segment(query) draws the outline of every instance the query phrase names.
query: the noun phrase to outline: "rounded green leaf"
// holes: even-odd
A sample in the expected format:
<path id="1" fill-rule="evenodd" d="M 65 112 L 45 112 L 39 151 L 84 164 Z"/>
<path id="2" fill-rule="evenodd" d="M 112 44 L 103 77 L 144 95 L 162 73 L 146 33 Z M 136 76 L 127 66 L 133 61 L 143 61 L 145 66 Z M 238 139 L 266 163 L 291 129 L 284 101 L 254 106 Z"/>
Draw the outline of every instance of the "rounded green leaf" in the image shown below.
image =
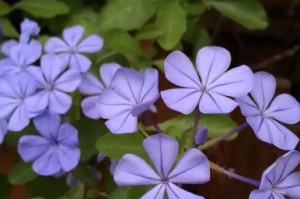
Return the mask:
<path id="1" fill-rule="evenodd" d="M 10 20 L 6 18 L 2 18 L 1 20 L 0 18 L 0 21 L 2 25 L 2 31 L 4 36 L 9 37 L 17 38 L 19 34 L 18 33 L 15 28 L 12 24 Z"/>
<path id="2" fill-rule="evenodd" d="M 37 174 L 35 174 L 31 167 L 31 164 L 29 163 L 19 162 L 11 169 L 8 175 L 8 181 L 12 184 L 17 185 L 24 184 L 33 180 L 37 177 Z"/>
<path id="3" fill-rule="evenodd" d="M 64 3 L 60 1 L 54 0 L 42 0 L 44 1 L 38 0 L 24 0 L 20 1 L 14 5 L 14 8 L 23 10 L 24 11 L 36 17 L 45 18 L 50 18 L 54 17 L 58 15 L 65 14 L 69 12 L 69 7 Z"/>
<path id="4" fill-rule="evenodd" d="M 238 23 L 250 30 L 260 29 L 264 29 L 266 28 L 268 24 L 267 15 L 263 7 L 258 1 L 254 0 L 248 0 L 238 1 L 234 0 L 222 1 L 217 1 L 213 0 L 211 1 L 205 1 L 206 5 L 212 7 L 218 11 L 225 16 Z"/>
<path id="5" fill-rule="evenodd" d="M 166 50 L 170 50 L 175 47 L 180 40 L 184 33 L 186 29 L 186 14 L 184 10 L 179 4 L 179 3 L 175 1 L 176 2 L 171 2 L 164 5 L 160 8 L 158 14 L 157 13 L 156 25 L 161 29 L 163 33 L 158 37 L 158 42 L 161 47 Z"/>
<path id="6" fill-rule="evenodd" d="M 5 2 L 1 0 L 0 1 L 0 16 L 3 16 L 9 13 L 11 9 L 9 4 L 8 4 Z"/>

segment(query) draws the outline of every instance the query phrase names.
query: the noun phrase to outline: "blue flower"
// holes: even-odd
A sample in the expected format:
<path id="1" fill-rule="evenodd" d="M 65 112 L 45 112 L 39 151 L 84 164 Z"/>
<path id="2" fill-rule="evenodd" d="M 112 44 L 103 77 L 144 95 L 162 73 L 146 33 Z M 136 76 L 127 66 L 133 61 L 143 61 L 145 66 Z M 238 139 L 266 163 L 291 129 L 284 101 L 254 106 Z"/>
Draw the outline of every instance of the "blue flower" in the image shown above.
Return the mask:
<path id="1" fill-rule="evenodd" d="M 19 41 L 21 43 L 26 44 L 30 41 L 30 37 L 33 36 L 37 36 L 39 34 L 40 30 L 40 28 L 36 22 L 25 18 L 21 24 L 21 33 Z"/>
<path id="2" fill-rule="evenodd" d="M 18 152 L 23 160 L 26 162 L 33 162 L 32 168 L 37 174 L 46 176 L 50 175 L 54 175 L 63 172 L 67 172 L 71 170 L 77 166 L 79 162 L 80 156 L 80 150 L 78 147 L 78 132 L 73 126 L 68 123 L 61 124 L 59 115 L 47 112 L 43 113 L 45 114 L 39 116 L 34 119 L 34 124 L 36 128 L 41 135 L 26 135 L 21 137 L 19 141 L 18 148 Z"/>
<path id="3" fill-rule="evenodd" d="M 91 61 L 80 53 L 94 53 L 100 51 L 103 45 L 103 39 L 97 35 L 92 35 L 83 40 L 82 39 L 84 32 L 84 28 L 78 25 L 71 27 L 67 28 L 63 31 L 63 35 L 64 41 L 57 37 L 52 37 L 46 42 L 45 47 L 45 53 L 53 53 L 57 54 L 61 56 L 63 60 L 67 62 L 71 68 L 77 69 L 80 72 L 85 72 L 89 69 L 91 65 Z"/>
<path id="4" fill-rule="evenodd" d="M 80 83 L 81 79 L 80 73 L 77 72 L 77 70 L 71 69 L 66 70 L 67 66 L 63 60 L 57 56 L 48 54 L 43 56 L 41 60 L 41 67 L 31 67 L 28 69 L 33 77 L 38 83 L 38 88 L 36 93 L 28 101 L 29 109 L 34 112 L 40 112 L 46 110 L 46 108 L 52 112 L 63 114 L 67 112 L 71 106 L 72 102 L 72 98 L 66 93 L 69 93 L 75 91 Z"/>
<path id="5" fill-rule="evenodd" d="M 94 119 L 99 119 L 100 117 L 99 109 L 98 104 L 99 98 L 101 95 L 104 89 L 106 89 L 110 88 L 111 82 L 114 75 L 117 70 L 122 67 L 118 64 L 114 63 L 106 63 L 108 64 L 104 64 L 100 67 L 99 72 L 102 82 L 95 76 L 89 72 L 82 74 L 82 80 L 80 86 L 79 84 L 79 89 L 81 93 L 89 97 L 87 97 L 83 99 L 81 105 L 84 115 L 89 118 Z"/>
<path id="6" fill-rule="evenodd" d="M 214 46 L 201 48 L 198 52 L 196 62 L 198 73 L 197 75 L 193 65 L 187 56 L 179 51 L 175 51 L 168 55 L 165 61 L 165 75 L 168 80 L 181 88 L 169 89 L 161 92 L 162 98 L 165 103 L 169 108 L 185 114 L 190 114 L 198 105 L 200 112 L 210 114 L 221 114 L 231 112 L 239 104 L 229 97 L 237 97 L 245 95 L 252 89 L 254 83 L 252 71 L 245 65 L 237 67 L 225 72 L 229 67 L 231 60 L 230 52 L 223 48 Z"/>
<path id="7" fill-rule="evenodd" d="M 291 151 L 280 157 L 270 166 L 265 170 L 262 176 L 261 183 L 259 189 L 252 191 L 250 195 L 250 199 L 284 199 L 286 196 L 293 199 L 297 199 L 300 198 L 300 173 L 299 171 L 289 174 L 299 165 L 300 161 L 300 153 L 297 151 Z"/>
<path id="8" fill-rule="evenodd" d="M 288 129 L 280 123 L 294 124 L 300 121 L 300 108 L 299 104 L 295 98 L 290 95 L 286 94 L 281 94 L 274 98 L 276 83 L 275 78 L 271 74 L 264 72 L 259 72 L 255 74 L 255 85 L 253 89 L 250 93 L 252 98 L 248 96 L 243 96 L 236 99 L 241 109 L 243 115 L 245 116 L 248 123 L 252 128 L 255 134 L 259 139 L 263 141 L 274 145 L 281 149 L 288 150 L 294 149 L 299 142 L 299 138 L 293 133 Z"/>
<path id="9" fill-rule="evenodd" d="M 148 69 L 145 71 L 139 72 L 131 69 L 125 68 L 118 69 L 113 78 L 110 85 L 111 89 L 105 89 L 101 95 L 99 99 L 98 105 L 101 117 L 109 120 L 104 122 L 111 132 L 116 134 L 129 133 L 135 132 L 137 128 L 137 117 L 143 112 L 149 108 L 159 98 L 158 85 L 158 74 L 157 70 L 153 69 Z"/>
<path id="10" fill-rule="evenodd" d="M 191 193 L 184 190 L 177 186 L 177 184 L 198 184 L 207 182 L 210 178 L 209 162 L 203 153 L 197 149 L 193 148 L 188 150 L 174 166 L 178 152 L 178 142 L 174 139 L 168 136 L 161 134 L 156 134 L 145 139 L 143 144 L 146 151 L 153 163 L 156 169 L 156 173 L 148 163 L 139 157 L 133 154 L 126 154 L 119 160 L 114 173 L 114 179 L 118 186 L 154 185 L 156 186 L 153 188 L 140 198 L 145 199 L 163 199 L 166 190 L 169 198 L 204 199 L 203 197 Z"/>

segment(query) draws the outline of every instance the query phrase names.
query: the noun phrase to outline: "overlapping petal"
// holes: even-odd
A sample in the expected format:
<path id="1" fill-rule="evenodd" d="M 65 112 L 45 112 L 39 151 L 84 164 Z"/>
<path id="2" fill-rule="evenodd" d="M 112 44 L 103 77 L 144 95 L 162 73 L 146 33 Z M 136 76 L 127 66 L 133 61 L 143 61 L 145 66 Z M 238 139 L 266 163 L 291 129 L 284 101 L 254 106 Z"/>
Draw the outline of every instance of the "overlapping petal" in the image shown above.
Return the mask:
<path id="1" fill-rule="evenodd" d="M 60 126 L 61 120 L 58 114 L 52 113 L 47 111 L 47 112 L 44 113 L 34 118 L 33 122 L 35 127 L 40 134 L 49 139 L 55 139 L 57 138 L 57 134 Z"/>
<path id="2" fill-rule="evenodd" d="M 33 169 L 37 174 L 46 176 L 53 175 L 54 175 L 61 171 L 61 167 L 59 163 L 58 155 L 54 146 L 51 147 L 43 154 L 35 160 L 32 166 Z"/>
<path id="3" fill-rule="evenodd" d="M 175 162 L 178 152 L 178 142 L 168 136 L 164 135 L 157 134 L 149 137 L 144 140 L 143 144 L 145 149 L 155 166 L 157 171 L 161 178 L 167 177 L 171 168 Z"/>
<path id="4" fill-rule="evenodd" d="M 1 53 L 7 57 L 11 56 L 10 55 L 10 51 L 12 48 L 13 47 L 19 44 L 18 43 L 16 40 L 11 39 L 6 41 L 2 44 L 1 49 Z"/>
<path id="5" fill-rule="evenodd" d="M 6 120 L 2 119 L 0 119 L 0 143 L 1 145 L 7 132 L 7 124 Z"/>
<path id="6" fill-rule="evenodd" d="M 99 100 L 99 96 L 90 96 L 92 97 L 88 97 L 82 100 L 81 105 L 83 113 L 86 117 L 93 119 L 99 119 L 101 117 L 98 104 Z"/>
<path id="7" fill-rule="evenodd" d="M 57 37 L 51 37 L 53 38 L 49 38 L 45 44 L 45 48 L 44 46 L 46 52 L 49 53 L 59 53 L 68 51 L 68 47 L 64 41 Z"/>
<path id="8" fill-rule="evenodd" d="M 67 94 L 58 90 L 52 90 L 54 91 L 50 92 L 49 99 L 49 103 L 48 107 L 50 111 L 57 113 L 62 114 L 66 113 L 70 108 L 72 103 L 72 98 Z"/>
<path id="9" fill-rule="evenodd" d="M 116 183 L 120 186 L 145 185 L 159 184 L 160 180 L 160 178 L 146 162 L 142 159 L 132 154 L 125 154 L 119 162 L 114 173 L 114 179 Z"/>
<path id="10" fill-rule="evenodd" d="M 79 71 L 80 72 L 87 72 L 91 65 L 92 64 L 90 60 L 86 57 L 78 53 L 75 53 L 70 55 L 70 62 L 69 64 L 70 68 L 73 68 Z"/>
<path id="11" fill-rule="evenodd" d="M 65 63 L 62 59 L 55 55 L 51 54 L 47 54 L 43 56 L 41 60 L 41 69 L 47 83 L 49 84 L 53 84 L 57 78 L 66 68 L 67 67 Z"/>
<path id="12" fill-rule="evenodd" d="M 88 72 L 83 74 L 82 73 L 81 79 L 82 77 L 82 80 L 79 86 L 79 89 L 82 94 L 87 95 L 97 95 L 101 94 L 104 88 L 104 87 L 100 81 L 92 74 Z"/>
<path id="13" fill-rule="evenodd" d="M 114 76 L 116 72 L 120 67 L 121 69 L 121 65 L 111 62 L 113 63 L 108 63 L 101 65 L 101 67 L 99 69 L 99 73 L 102 80 L 106 88 L 110 88 L 111 87 L 111 83 Z"/>
<path id="14" fill-rule="evenodd" d="M 72 92 L 76 90 L 79 85 L 81 81 L 81 77 L 80 72 L 79 74 L 76 70 L 70 69 L 66 71 L 55 81 L 55 82 L 53 86 L 57 89 L 64 92 Z"/>
<path id="15" fill-rule="evenodd" d="M 168 183 L 166 187 L 166 190 L 169 198 L 176 199 L 174 198 L 179 199 L 183 198 L 190 199 L 204 199 L 204 197 L 196 195 L 184 190 L 184 189 L 181 188 L 172 183 Z"/>
<path id="16" fill-rule="evenodd" d="M 163 184 L 159 184 L 157 185 L 142 196 L 141 199 L 163 199 L 164 197 L 165 190 L 165 186 Z"/>
<path id="17" fill-rule="evenodd" d="M 116 116 L 112 118 L 111 118 L 105 122 L 106 125 L 111 132 L 116 134 L 131 133 L 135 132 L 137 129 L 137 117 L 136 117 L 132 115 L 130 109 L 129 111 L 125 111 Z"/>
<path id="18" fill-rule="evenodd" d="M 82 41 L 78 46 L 78 51 L 84 53 L 94 53 L 99 51 L 103 46 L 103 39 L 97 35 L 91 35 Z"/>

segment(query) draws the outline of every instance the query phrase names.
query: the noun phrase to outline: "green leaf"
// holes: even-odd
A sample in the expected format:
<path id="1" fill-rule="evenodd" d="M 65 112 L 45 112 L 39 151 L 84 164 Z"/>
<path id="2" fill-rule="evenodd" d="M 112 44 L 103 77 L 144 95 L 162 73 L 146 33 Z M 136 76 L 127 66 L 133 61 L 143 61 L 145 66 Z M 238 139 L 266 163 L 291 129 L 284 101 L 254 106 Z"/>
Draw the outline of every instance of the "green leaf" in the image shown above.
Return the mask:
<path id="1" fill-rule="evenodd" d="M 158 37 L 158 42 L 161 47 L 166 50 L 170 50 L 173 49 L 180 40 L 184 33 L 186 29 L 186 14 L 184 10 L 179 4 L 178 2 L 170 2 L 161 7 L 157 15 L 156 23 L 160 28 L 162 30 L 163 34 Z"/>
<path id="2" fill-rule="evenodd" d="M 67 192 L 63 197 L 59 198 L 60 199 L 84 199 L 85 192 L 85 188 L 84 185 L 80 185 L 76 186 Z"/>
<path id="3" fill-rule="evenodd" d="M 162 31 L 157 25 L 153 24 L 148 24 L 139 29 L 136 35 L 135 36 L 136 39 L 141 40 L 153 39 L 159 36 L 163 33 Z"/>
<path id="4" fill-rule="evenodd" d="M 96 187 L 96 179 L 92 172 L 88 169 L 87 165 L 83 164 L 79 164 L 73 171 L 72 169 L 72 175 L 78 180 L 82 183 L 86 185 L 91 188 Z"/>
<path id="5" fill-rule="evenodd" d="M 68 7 L 65 3 L 55 0 L 42 0 L 44 1 L 36 0 L 24 0 L 20 1 L 14 5 L 14 8 L 23 10 L 24 11 L 36 17 L 45 18 L 50 18 L 54 17 L 58 15 L 66 14 L 69 12 L 69 8 Z"/>
<path id="6" fill-rule="evenodd" d="M 109 47 L 113 50 L 124 55 L 125 56 L 130 60 L 135 59 L 135 57 L 142 55 L 142 52 L 136 40 L 129 34 L 125 31 L 120 29 L 112 29 L 114 30 L 107 31 L 104 35 L 104 40 Z"/>
<path id="7" fill-rule="evenodd" d="M 112 159 L 119 159 L 124 155 L 128 153 L 131 153 L 146 158 L 147 156 L 142 145 L 144 137 L 139 133 L 125 134 L 118 135 L 110 133 L 105 135 L 98 139 L 96 146 L 99 152 L 104 153 L 104 154 Z"/>
<path id="8" fill-rule="evenodd" d="M 109 198 L 112 199 L 127 199 L 140 198 L 151 188 L 148 186 L 140 186 L 136 187 L 117 187 L 114 191 L 109 194 Z"/>
<path id="9" fill-rule="evenodd" d="M 155 11 L 151 6 L 148 6 L 147 1 L 141 0 L 116 0 L 112 1 L 108 1 L 99 15 L 100 25 L 103 30 L 107 30 L 117 28 L 125 30 L 131 30 L 136 29 L 142 26 L 150 17 L 154 15 Z"/>
<path id="10" fill-rule="evenodd" d="M 204 13 L 204 12 L 206 8 L 204 4 L 202 3 L 187 3 L 183 5 L 183 7 L 185 10 L 187 14 L 187 15 L 192 16 L 199 16 Z"/>
<path id="11" fill-rule="evenodd" d="M 8 4 L 5 2 L 1 0 L 0 1 L 0 16 L 3 16 L 9 13 L 11 9 L 9 4 Z"/>
<path id="12" fill-rule="evenodd" d="M 88 160 L 93 156 L 97 154 L 98 152 L 95 146 L 98 138 L 102 136 L 106 133 L 109 132 L 103 122 L 99 120 L 82 119 L 74 123 L 74 125 L 78 131 L 79 133 L 79 141 L 81 152 L 81 160 Z"/>
<path id="13" fill-rule="evenodd" d="M 237 126 L 235 122 L 227 115 L 215 114 L 201 114 L 200 119 L 198 127 L 203 126 L 205 126 L 204 125 L 208 127 L 208 134 L 209 138 L 214 138 L 219 136 L 236 127 Z M 169 135 L 178 139 L 180 139 L 184 133 L 190 133 L 192 126 L 194 122 L 194 114 L 189 114 L 191 115 L 180 115 L 165 122 L 159 124 L 160 128 Z M 152 126 L 150 129 L 153 130 Z"/>
<path id="14" fill-rule="evenodd" d="M 46 177 L 40 176 L 39 177 L 35 179 L 35 180 L 26 184 L 26 187 L 32 197 L 38 197 L 36 196 L 43 197 L 46 199 L 56 199 L 64 195 L 67 190 L 69 190 L 69 187 L 66 185 L 65 178 Z"/>
<path id="15" fill-rule="evenodd" d="M 234 0 L 220 1 L 210 0 L 212 1 L 205 1 L 205 4 L 212 7 L 218 11 L 225 16 L 238 23 L 250 30 L 260 29 L 264 29 L 266 28 L 268 24 L 267 15 L 263 7 L 258 1 L 254 0 L 242 0 L 238 1 Z"/>
<path id="16" fill-rule="evenodd" d="M 0 175 L 0 198 L 4 198 L 3 199 L 7 198 L 7 197 L 9 194 L 11 190 L 11 186 L 7 180 L 8 179 L 4 176 Z"/>
<path id="17" fill-rule="evenodd" d="M 2 25 L 2 29 L 3 33 L 4 36 L 9 37 L 18 38 L 19 35 L 15 28 L 12 24 L 10 20 L 6 18 L 1 18 L 0 21 Z"/>
<path id="18" fill-rule="evenodd" d="M 35 179 L 37 176 L 32 169 L 31 163 L 25 163 L 21 161 L 15 165 L 10 171 L 8 175 L 8 180 L 11 184 L 18 185 L 25 184 Z"/>

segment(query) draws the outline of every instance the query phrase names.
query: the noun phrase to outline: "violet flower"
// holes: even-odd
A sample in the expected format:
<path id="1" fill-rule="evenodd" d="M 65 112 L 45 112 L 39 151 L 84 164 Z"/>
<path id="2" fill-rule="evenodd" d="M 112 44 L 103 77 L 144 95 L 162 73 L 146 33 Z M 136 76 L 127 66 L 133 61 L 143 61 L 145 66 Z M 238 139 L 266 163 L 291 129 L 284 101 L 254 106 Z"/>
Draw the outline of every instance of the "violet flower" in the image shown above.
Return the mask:
<path id="1" fill-rule="evenodd" d="M 248 123 L 252 128 L 257 138 L 263 141 L 274 145 L 281 149 L 288 150 L 294 149 L 299 141 L 298 137 L 288 129 L 280 123 L 294 124 L 300 121 L 300 108 L 299 104 L 295 98 L 290 95 L 286 94 L 281 94 L 274 98 L 276 83 L 275 78 L 271 74 L 264 72 L 256 72 L 255 75 L 255 85 L 251 93 L 251 98 L 248 96 L 244 96 L 236 99 L 241 109 L 243 115 L 245 116 Z"/>
<path id="2" fill-rule="evenodd" d="M 34 63 L 40 58 L 42 50 L 42 46 L 41 45 L 38 41 L 32 40 L 30 43 L 26 44 L 19 44 L 12 47 L 11 48 L 9 53 L 9 57 L 4 59 L 0 61 L 0 77 L 5 76 L 11 74 L 19 74 L 27 71 L 28 67 L 33 66 Z"/>
<path id="3" fill-rule="evenodd" d="M 80 156 L 80 150 L 78 147 L 78 132 L 73 126 L 68 123 L 61 124 L 59 115 L 53 113 L 45 112 L 44 114 L 39 116 L 34 119 L 34 124 L 36 128 L 41 135 L 26 135 L 21 137 L 19 141 L 18 148 L 18 152 L 23 160 L 26 162 L 33 162 L 32 168 L 37 174 L 46 176 L 50 175 L 54 175 L 61 172 L 67 172 L 71 170 L 76 167 L 79 162 Z"/>
<path id="4" fill-rule="evenodd" d="M 250 195 L 250 199 L 284 199 L 286 196 L 292 199 L 300 199 L 300 173 L 299 171 L 289 174 L 299 165 L 300 161 L 300 153 L 296 151 L 291 151 L 280 157 L 270 166 L 265 170 L 262 176 L 261 183 L 259 189 L 252 191 Z"/>
<path id="5" fill-rule="evenodd" d="M 121 68 L 120 64 L 114 63 L 106 63 L 108 64 L 104 64 L 100 67 L 99 72 L 102 82 L 95 76 L 92 74 L 88 72 L 82 75 L 82 80 L 79 86 L 79 89 L 81 93 L 88 96 L 82 100 L 81 106 L 84 114 L 87 117 L 93 119 L 99 119 L 100 117 L 99 109 L 98 104 L 99 98 L 102 93 L 104 89 L 110 88 L 110 85 L 113 77 L 117 69 Z"/>
<path id="6" fill-rule="evenodd" d="M 46 42 L 45 47 L 45 53 L 53 53 L 57 54 L 61 56 L 63 60 L 67 62 L 71 68 L 77 69 L 80 72 L 85 72 L 89 69 L 91 65 L 91 61 L 80 53 L 94 53 L 100 51 L 103 45 L 103 39 L 97 35 L 92 35 L 82 40 L 84 32 L 84 27 L 77 25 L 64 29 L 63 34 L 63 40 L 57 37 L 52 37 Z"/>
<path id="7" fill-rule="evenodd" d="M 174 167 L 173 166 L 176 160 L 178 152 L 178 142 L 174 139 L 163 134 L 156 134 L 145 139 L 143 144 L 146 151 L 152 161 L 153 162 L 157 172 L 156 172 L 150 167 L 146 161 L 135 155 L 131 154 L 127 154 L 122 157 L 119 162 L 114 173 L 114 181 L 120 186 L 154 185 L 156 186 L 153 188 L 140 198 L 145 199 L 163 199 L 166 191 L 169 198 L 177 198 L 200 199 L 204 197 L 198 196 L 182 189 L 175 184 L 198 184 L 207 182 L 210 178 L 209 162 L 202 152 L 194 148 L 190 149 L 185 153 Z"/>
<path id="8" fill-rule="evenodd" d="M 195 70 L 192 63 L 186 55 L 179 51 L 175 51 L 168 55 L 165 61 L 165 75 L 168 80 L 181 88 L 169 89 L 161 92 L 162 98 L 163 100 L 169 108 L 185 114 L 191 113 L 196 107 L 198 104 L 200 112 L 210 114 L 216 113 L 217 114 L 229 113 L 239 104 L 229 97 L 239 97 L 247 94 L 253 88 L 253 72 L 245 65 L 234 68 L 226 72 L 231 62 L 231 57 L 229 52 L 224 48 L 212 46 L 213 47 L 205 47 L 200 49 L 197 54 L 196 63 L 198 74 Z"/>
<path id="9" fill-rule="evenodd" d="M 30 41 L 30 37 L 33 36 L 37 36 L 39 34 L 40 30 L 40 28 L 36 22 L 25 18 L 21 24 L 21 28 L 20 43 L 26 44 Z"/>
<path id="10" fill-rule="evenodd" d="M 119 68 L 115 74 L 110 85 L 111 89 L 105 89 L 99 99 L 98 105 L 101 118 L 109 119 L 105 123 L 108 128 L 112 132 L 116 134 L 129 133 L 135 132 L 137 128 L 137 117 L 143 112 L 149 108 L 157 100 L 159 96 L 158 87 L 158 74 L 157 70 L 153 69 L 147 69 L 146 71 L 138 72 L 131 69 L 125 68 Z"/>
<path id="11" fill-rule="evenodd" d="M 28 69 L 33 77 L 38 83 L 38 88 L 37 93 L 30 98 L 29 103 L 29 110 L 36 112 L 41 112 L 48 108 L 52 112 L 63 114 L 67 112 L 71 106 L 72 102 L 72 98 L 66 93 L 69 93 L 75 91 L 80 83 L 81 79 L 80 73 L 74 69 L 70 69 L 66 70 L 67 67 L 64 61 L 57 56 L 48 54 L 42 57 L 41 62 L 41 67 L 31 67 Z"/>
<path id="12" fill-rule="evenodd" d="M 2 44 L 1 49 L 1 53 L 7 57 L 11 56 L 10 55 L 10 51 L 12 48 L 13 47 L 19 44 L 18 43 L 16 40 L 11 39 L 6 41 Z"/>
<path id="13" fill-rule="evenodd" d="M 4 119 L 0 119 L 0 143 L 1 145 L 3 141 L 6 133 L 7 133 L 7 121 Z"/>
<path id="14" fill-rule="evenodd" d="M 29 74 L 25 73 L 25 74 L 18 76 L 9 76 L 6 78 L 0 78 L 0 119 L 8 119 L 8 130 L 13 131 L 19 131 L 26 127 L 30 123 L 30 118 L 35 116 L 39 113 L 29 111 L 28 108 L 29 97 L 30 97 L 35 93 L 36 89 L 36 82 L 31 78 Z"/>

